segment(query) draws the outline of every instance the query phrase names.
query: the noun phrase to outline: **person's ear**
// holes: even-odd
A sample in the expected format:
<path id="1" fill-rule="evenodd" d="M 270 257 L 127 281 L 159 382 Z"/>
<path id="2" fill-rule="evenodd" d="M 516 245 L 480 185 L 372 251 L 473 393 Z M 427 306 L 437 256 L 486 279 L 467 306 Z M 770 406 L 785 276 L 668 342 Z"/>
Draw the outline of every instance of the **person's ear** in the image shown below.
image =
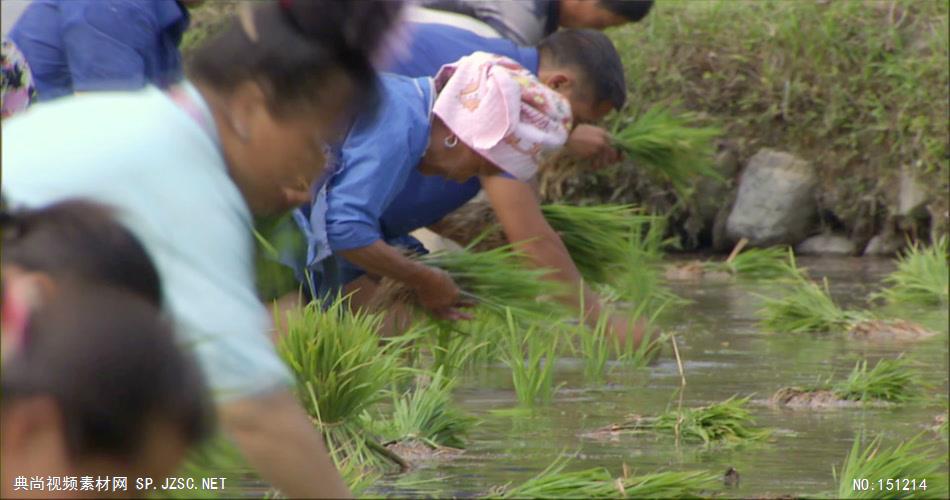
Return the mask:
<path id="1" fill-rule="evenodd" d="M 239 85 L 232 94 L 229 105 L 229 124 L 233 132 L 241 141 L 246 142 L 250 140 L 253 133 L 254 124 L 259 123 L 262 113 L 268 113 L 266 94 L 257 82 L 247 81 Z"/>
<path id="2" fill-rule="evenodd" d="M 547 79 L 544 84 L 553 90 L 560 93 L 564 93 L 570 90 L 573 85 L 572 79 L 567 75 L 563 73 L 552 73 Z"/>

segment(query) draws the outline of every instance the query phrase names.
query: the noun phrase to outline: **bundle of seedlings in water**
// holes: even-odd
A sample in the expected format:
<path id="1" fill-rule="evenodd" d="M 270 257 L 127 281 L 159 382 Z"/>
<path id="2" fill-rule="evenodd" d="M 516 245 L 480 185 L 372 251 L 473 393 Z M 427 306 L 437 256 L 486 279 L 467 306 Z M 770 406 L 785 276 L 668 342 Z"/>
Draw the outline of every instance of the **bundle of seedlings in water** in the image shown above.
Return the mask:
<path id="1" fill-rule="evenodd" d="M 857 362 L 847 379 L 835 384 L 830 383 L 830 378 L 811 387 L 786 387 L 778 390 L 770 399 L 771 404 L 782 406 L 817 408 L 831 406 L 839 406 L 843 403 L 853 402 L 870 403 L 905 403 L 920 399 L 927 385 L 905 358 L 880 360 L 872 369 L 868 369 L 866 360 Z"/>
<path id="2" fill-rule="evenodd" d="M 838 483 L 837 498 L 932 498 L 944 499 L 950 498 L 950 486 L 948 488 L 947 457 L 938 444 L 924 439 L 923 435 L 917 435 L 911 439 L 888 448 L 883 447 L 881 436 L 875 437 L 865 448 L 862 436 L 856 436 L 853 445 L 842 466 L 840 476 L 835 470 Z"/>
<path id="3" fill-rule="evenodd" d="M 694 180 L 700 177 L 708 177 L 723 180 L 713 166 L 714 140 L 721 132 L 717 127 L 696 127 L 697 117 L 690 113 L 674 114 L 669 110 L 660 106 L 653 106 L 628 124 L 617 123 L 623 127 L 614 132 L 614 145 L 631 158 L 636 169 L 646 169 L 654 178 L 667 180 L 679 193 L 686 193 L 690 188 Z"/>
<path id="4" fill-rule="evenodd" d="M 530 408 L 538 404 L 549 404 L 557 388 L 554 383 L 553 372 L 557 354 L 559 336 L 556 332 L 549 332 L 541 329 L 536 325 L 524 326 L 515 322 L 512 310 L 507 310 L 507 326 L 503 340 L 505 349 L 502 353 L 502 361 L 510 368 L 513 384 L 521 407 Z"/>
<path id="5" fill-rule="evenodd" d="M 700 442 L 707 446 L 715 444 L 735 445 L 765 439 L 771 433 L 767 430 L 754 428 L 755 422 L 745 407 L 750 398 L 730 398 L 722 402 L 695 408 L 672 409 L 656 417 L 636 417 L 630 421 L 602 429 L 608 433 L 626 433 L 639 434 L 646 433 L 667 434 L 685 442 Z"/>
<path id="6" fill-rule="evenodd" d="M 337 298 L 324 312 L 316 302 L 286 314 L 287 332 L 279 341 L 278 352 L 295 374 L 298 395 L 303 404 L 332 447 L 340 451 L 345 459 L 355 458 L 358 462 L 366 464 L 383 464 L 389 461 L 405 467 L 403 462 L 365 433 L 359 424 L 359 414 L 387 396 L 385 389 L 402 375 L 398 362 L 402 347 L 398 342 L 381 343 L 377 332 L 381 324 L 381 316 L 361 312 L 351 313 L 345 298 Z"/>
<path id="7" fill-rule="evenodd" d="M 772 247 L 768 248 L 751 248 L 737 253 L 729 259 L 722 263 L 711 263 L 714 268 L 723 270 L 738 277 L 752 279 L 764 279 L 773 280 L 786 278 L 795 279 L 805 278 L 804 270 L 796 265 L 794 254 L 791 248 L 783 247 Z"/>
<path id="8" fill-rule="evenodd" d="M 759 312 L 762 318 L 760 323 L 763 328 L 770 331 L 794 333 L 819 332 L 828 332 L 840 330 L 847 330 L 859 322 L 871 319 L 868 313 L 861 311 L 848 311 L 839 307 L 830 296 L 827 280 L 821 285 L 800 277 L 792 286 L 791 292 L 779 299 L 765 298 L 763 307 Z"/>
<path id="9" fill-rule="evenodd" d="M 888 287 L 873 296 L 894 303 L 905 303 L 927 305 L 948 304 L 948 290 L 950 290 L 950 270 L 948 270 L 948 237 L 942 237 L 937 243 L 928 248 L 923 248 L 915 243 L 899 260 L 897 270 L 892 273 L 884 280 Z"/>
<path id="10" fill-rule="evenodd" d="M 596 467 L 578 471 L 563 471 L 570 462 L 569 458 L 560 456 L 538 475 L 517 486 L 506 485 L 493 489 L 485 498 L 699 498 L 706 495 L 716 484 L 719 477 L 706 471 L 686 472 L 670 471 L 639 475 L 632 475 L 624 465 L 624 475 L 614 478 L 606 468 Z"/>
<path id="11" fill-rule="evenodd" d="M 465 437 L 477 422 L 475 418 L 466 414 L 453 405 L 452 390 L 455 385 L 454 381 L 444 376 L 441 368 L 433 373 L 417 376 L 417 381 L 414 388 L 398 396 L 394 395 L 392 413 L 383 434 L 387 441 L 385 444 L 420 442 L 433 449 L 445 447 L 465 449 Z"/>
<path id="12" fill-rule="evenodd" d="M 835 385 L 832 390 L 840 399 L 858 401 L 877 400 L 895 403 L 902 403 L 918 399 L 922 396 L 923 390 L 926 386 L 918 373 L 910 367 L 909 361 L 903 358 L 881 360 L 869 371 L 866 360 L 857 362 L 847 379 Z"/>

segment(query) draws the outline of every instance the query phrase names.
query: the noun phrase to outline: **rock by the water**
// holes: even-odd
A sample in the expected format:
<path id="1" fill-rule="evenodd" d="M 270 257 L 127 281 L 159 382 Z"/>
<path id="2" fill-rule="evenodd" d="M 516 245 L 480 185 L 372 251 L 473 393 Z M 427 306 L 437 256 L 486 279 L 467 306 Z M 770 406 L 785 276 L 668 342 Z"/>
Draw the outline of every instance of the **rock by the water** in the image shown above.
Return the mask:
<path id="1" fill-rule="evenodd" d="M 912 217 L 914 218 L 926 215 L 925 207 L 928 201 L 928 196 L 925 188 L 916 178 L 910 167 L 906 166 L 901 169 L 899 184 L 898 207 L 898 215 Z"/>
<path id="2" fill-rule="evenodd" d="M 853 255 L 856 251 L 856 245 L 846 237 L 840 235 L 828 234 L 820 234 L 806 239 L 800 243 L 795 248 L 795 252 L 804 255 Z"/>
<path id="3" fill-rule="evenodd" d="M 864 256 L 891 256 L 896 254 L 904 245 L 904 240 L 893 231 L 882 231 L 881 233 L 872 237 L 866 246 L 863 252 Z"/>
<path id="4" fill-rule="evenodd" d="M 814 195 L 818 180 L 811 164 L 788 153 L 763 148 L 751 158 L 740 180 L 736 201 L 727 220 L 727 232 L 730 238 L 737 241 L 744 237 L 754 246 L 769 246 L 779 244 L 796 244 L 804 238 L 813 221 L 816 209 Z"/>

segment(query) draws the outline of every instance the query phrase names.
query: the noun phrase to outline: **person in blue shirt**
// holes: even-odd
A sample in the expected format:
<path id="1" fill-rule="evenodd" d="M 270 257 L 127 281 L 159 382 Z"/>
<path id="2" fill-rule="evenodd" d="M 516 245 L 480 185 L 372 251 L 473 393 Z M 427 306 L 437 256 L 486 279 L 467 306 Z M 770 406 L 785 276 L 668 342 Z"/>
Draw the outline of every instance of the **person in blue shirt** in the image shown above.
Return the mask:
<path id="1" fill-rule="evenodd" d="M 319 296 L 338 291 L 346 283 L 340 279 L 339 257 L 376 276 L 388 277 L 412 287 L 420 304 L 439 318 L 460 320 L 460 290 L 446 273 L 409 258 L 387 241 L 380 218 L 408 181 L 416 176 L 437 176 L 460 184 L 473 177 L 512 177 L 526 180 L 535 174 L 541 152 L 560 150 L 567 137 L 571 119 L 569 103 L 560 95 L 547 88 L 514 60 L 479 51 L 443 68 L 434 79 L 384 75 L 380 80 L 381 98 L 376 112 L 358 117 L 335 152 L 336 170 L 312 204 L 295 215 L 309 242 L 306 264 Z"/>
<path id="2" fill-rule="evenodd" d="M 187 8 L 200 4 L 201 0 L 34 0 L 19 18 L 9 34 L 9 38 L 26 59 L 36 86 L 37 100 L 44 101 L 79 92 L 105 90 L 124 90 L 142 88 L 148 83 L 164 88 L 182 79 L 182 60 L 178 46 L 189 23 Z"/>
<path id="3" fill-rule="evenodd" d="M 554 278 L 569 285 L 570 292 L 563 297 L 564 302 L 575 306 L 579 291 L 583 290 L 586 318 L 595 324 L 602 312 L 602 302 L 589 288 L 582 286 L 580 274 L 560 238 L 543 217 L 538 197 L 532 184 L 503 176 L 481 176 L 459 183 L 436 177 L 424 177 L 413 171 L 407 179 L 404 187 L 380 216 L 380 226 L 387 240 L 418 251 L 422 246 L 408 234 L 425 226 L 439 233 L 438 221 L 475 197 L 483 189 L 509 241 L 518 244 L 530 261 L 539 267 L 554 270 Z M 626 96 L 626 85 L 621 61 L 610 40 L 600 32 L 589 30 L 561 30 L 545 39 L 537 48 L 523 48 L 505 39 L 486 39 L 460 29 L 435 24 L 415 25 L 410 61 L 397 62 L 389 69 L 410 74 L 423 74 L 437 70 L 445 61 L 438 56 L 449 58 L 482 45 L 523 61 L 526 65 L 537 64 L 538 79 L 569 99 L 576 121 L 591 123 L 600 120 L 610 110 L 622 107 Z M 354 292 L 353 301 L 357 306 L 371 300 L 376 284 L 357 267 L 344 261 L 342 268 L 342 280 L 348 283 L 347 292 Z M 594 130 L 595 145 L 598 138 L 609 147 L 609 134 L 601 129 L 583 123 L 574 128 L 566 146 L 570 150 L 579 132 L 585 127 Z M 631 327 L 622 315 L 613 315 L 607 324 L 616 335 L 624 337 Z M 642 324 L 631 331 L 635 343 L 643 336 Z M 591 144 L 585 137 L 579 141 L 584 146 Z"/>

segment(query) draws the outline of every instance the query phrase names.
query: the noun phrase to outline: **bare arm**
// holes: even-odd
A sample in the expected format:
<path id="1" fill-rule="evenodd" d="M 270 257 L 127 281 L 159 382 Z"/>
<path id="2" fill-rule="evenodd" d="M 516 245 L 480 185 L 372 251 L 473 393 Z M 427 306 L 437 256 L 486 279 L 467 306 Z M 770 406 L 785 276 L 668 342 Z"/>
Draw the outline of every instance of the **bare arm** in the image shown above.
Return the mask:
<path id="1" fill-rule="evenodd" d="M 446 319 L 463 319 L 468 317 L 454 309 L 459 303 L 460 290 L 448 274 L 441 270 L 424 265 L 409 258 L 396 249 L 380 240 L 367 246 L 338 252 L 342 256 L 363 269 L 370 274 L 387 277 L 406 284 L 415 291 L 421 305 L 437 316 Z"/>
<path id="2" fill-rule="evenodd" d="M 221 405 L 219 411 L 224 430 L 236 443 L 249 463 L 269 482 L 287 496 L 293 498 L 351 498 L 351 494 L 335 467 L 324 445 L 322 437 L 289 391 L 283 390 L 258 397 L 243 399 Z"/>
<path id="3" fill-rule="evenodd" d="M 579 307 L 578 299 L 583 293 L 585 321 L 589 324 L 595 324 L 603 311 L 601 298 L 582 282 L 581 276 L 561 239 L 544 217 L 536 194 L 530 185 L 516 180 L 497 175 L 481 176 L 482 185 L 508 240 L 524 252 L 536 267 L 551 269 L 550 278 L 568 285 L 568 292 L 559 298 L 560 302 L 573 307 Z M 611 330 L 621 338 L 625 338 L 630 327 L 622 317 L 615 316 L 610 319 Z M 638 328 L 634 335 L 635 345 L 640 342 L 643 332 Z"/>

